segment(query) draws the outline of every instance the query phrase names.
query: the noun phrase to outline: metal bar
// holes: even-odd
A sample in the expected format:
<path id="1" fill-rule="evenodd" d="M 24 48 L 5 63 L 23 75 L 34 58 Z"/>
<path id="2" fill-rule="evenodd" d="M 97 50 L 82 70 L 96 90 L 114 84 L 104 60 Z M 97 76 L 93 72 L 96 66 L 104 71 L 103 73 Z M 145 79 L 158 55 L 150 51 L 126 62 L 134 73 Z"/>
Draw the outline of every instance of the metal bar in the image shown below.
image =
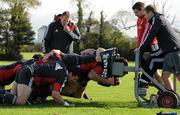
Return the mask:
<path id="1" fill-rule="evenodd" d="M 176 76 L 174 74 L 173 78 L 173 82 L 174 92 L 176 92 Z"/>
<path id="2" fill-rule="evenodd" d="M 142 105 L 143 103 L 143 102 L 139 95 L 138 90 L 138 73 L 135 73 L 134 84 L 134 94 L 136 99 L 138 103 L 138 104 Z"/>
<path id="3" fill-rule="evenodd" d="M 139 72 L 139 64 L 140 52 L 139 48 L 136 48 L 135 51 L 135 72 Z"/>
<path id="4" fill-rule="evenodd" d="M 155 85 L 160 89 L 163 91 L 167 91 L 168 90 L 164 88 L 164 86 L 159 83 L 155 80 L 148 74 L 142 69 L 141 71 L 144 73 L 147 78 L 151 80 L 151 82 Z"/>
<path id="5" fill-rule="evenodd" d="M 140 69 L 139 66 L 140 68 L 139 64 L 140 64 L 139 60 L 140 56 L 140 52 L 139 48 L 136 48 L 135 51 L 135 67 L 131 67 L 127 68 L 126 69 L 131 72 L 135 72 L 134 85 L 134 94 L 136 99 L 138 103 L 138 104 L 142 105 L 143 104 L 143 100 L 139 95 L 138 90 L 139 80 L 138 82 Z"/>
<path id="6" fill-rule="evenodd" d="M 124 66 L 124 71 L 129 72 L 135 72 L 135 67 L 129 66 Z"/>

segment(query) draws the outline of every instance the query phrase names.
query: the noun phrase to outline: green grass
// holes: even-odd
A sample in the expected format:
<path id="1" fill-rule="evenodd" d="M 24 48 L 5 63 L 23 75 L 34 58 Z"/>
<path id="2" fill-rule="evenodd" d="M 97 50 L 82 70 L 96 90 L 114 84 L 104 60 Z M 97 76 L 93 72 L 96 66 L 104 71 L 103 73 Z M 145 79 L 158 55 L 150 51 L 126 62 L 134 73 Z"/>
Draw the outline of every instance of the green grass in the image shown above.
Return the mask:
<path id="1" fill-rule="evenodd" d="M 125 76 L 120 80 L 122 81 L 120 85 L 115 87 L 105 87 L 101 86 L 94 82 L 90 82 L 88 86 L 86 91 L 89 96 L 93 98 L 93 100 L 77 99 L 67 97 L 63 97 L 68 101 L 73 103 L 77 106 L 73 108 L 69 108 L 63 107 L 54 103 L 53 101 L 49 101 L 48 103 L 43 105 L 39 104 L 35 105 L 15 106 L 11 105 L 0 105 L 0 115 L 52 115 L 56 114 L 61 115 L 157 115 L 155 114 L 161 111 L 166 112 L 178 112 L 180 115 L 180 110 L 178 109 L 173 109 L 153 108 L 148 108 L 138 107 L 137 103 L 135 99 L 133 89 L 134 91 L 134 82 L 133 77 L 134 79 L 134 73 L 129 73 L 129 74 Z M 155 93 L 158 92 L 154 89 L 150 89 L 151 91 L 149 92 L 153 92 Z M 178 92 L 180 92 L 180 83 L 178 83 Z M 6 64 L 10 62 L 2 62 Z M 131 62 L 130 65 L 131 65 L 135 64 Z"/>
<path id="2" fill-rule="evenodd" d="M 22 52 L 24 53 L 20 53 L 24 56 L 22 57 L 27 60 L 27 59 L 31 59 L 32 58 L 34 54 L 42 54 L 37 52 L 37 53 L 26 52 Z"/>

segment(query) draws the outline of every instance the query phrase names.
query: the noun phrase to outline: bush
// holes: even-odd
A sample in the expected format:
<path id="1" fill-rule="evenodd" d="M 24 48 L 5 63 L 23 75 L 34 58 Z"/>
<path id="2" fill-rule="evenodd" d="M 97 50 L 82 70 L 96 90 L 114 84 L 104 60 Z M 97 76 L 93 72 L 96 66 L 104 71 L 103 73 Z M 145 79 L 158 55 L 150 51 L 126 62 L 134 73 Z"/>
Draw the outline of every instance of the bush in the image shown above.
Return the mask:
<path id="1" fill-rule="evenodd" d="M 41 51 L 42 47 L 42 44 L 33 44 L 31 45 L 25 45 L 21 47 L 21 52 L 41 52 L 42 50 Z"/>

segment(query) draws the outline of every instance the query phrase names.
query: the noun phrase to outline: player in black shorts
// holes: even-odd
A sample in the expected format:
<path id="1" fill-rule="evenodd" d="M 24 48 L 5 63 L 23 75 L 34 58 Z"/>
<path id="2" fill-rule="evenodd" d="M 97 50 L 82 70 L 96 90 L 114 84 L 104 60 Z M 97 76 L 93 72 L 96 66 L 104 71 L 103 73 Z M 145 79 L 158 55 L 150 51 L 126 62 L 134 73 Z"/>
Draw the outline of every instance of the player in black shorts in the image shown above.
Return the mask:
<path id="1" fill-rule="evenodd" d="M 67 71 L 65 65 L 59 60 L 60 61 L 55 61 L 51 63 L 47 64 L 36 64 L 28 66 L 25 66 L 21 69 L 16 78 L 12 88 L 10 94 L 4 95 L 3 98 L 1 94 L 1 99 L 5 100 L 4 101 L 4 103 L 9 103 L 22 105 L 26 103 L 28 98 L 30 95 L 32 91 L 34 83 L 35 85 L 46 84 L 50 84 L 53 86 L 52 93 L 51 95 L 56 102 L 65 106 L 72 106 L 74 105 L 70 104 L 63 100 L 63 99 L 60 94 L 60 91 L 62 86 L 66 80 L 67 76 Z"/>
<path id="2" fill-rule="evenodd" d="M 94 55 L 94 60 L 89 58 L 93 58 L 90 55 L 95 53 L 95 50 L 89 49 L 91 50 L 83 51 L 83 54 L 87 54 L 90 56 L 82 56 L 82 58 L 78 58 L 79 57 L 77 54 L 77 59 L 78 60 L 80 59 L 79 63 L 80 62 L 86 62 L 78 65 L 76 65 L 68 67 L 69 74 L 68 76 L 68 80 L 65 85 L 66 86 L 62 88 L 61 93 L 63 95 L 69 96 L 77 98 L 81 98 L 84 94 L 87 84 L 89 80 L 93 80 L 97 82 L 104 83 L 110 85 L 118 85 L 119 83 L 119 81 L 112 77 L 108 78 L 103 78 L 99 76 L 102 72 L 103 69 L 102 66 L 101 62 L 97 62 L 95 59 L 95 57 Z M 45 92 L 51 90 L 51 86 L 42 86 L 44 87 L 39 87 L 35 88 L 38 90 L 34 90 L 31 96 L 31 100 L 45 100 L 45 98 L 51 93 Z M 76 60 L 76 58 L 73 57 L 74 55 L 66 55 L 70 57 L 64 58 L 63 57 L 63 62 L 65 59 L 65 62 L 70 62 L 66 59 L 71 59 L 70 61 L 72 61 L 72 58 L 74 58 L 74 60 Z M 78 61 L 73 61 L 74 62 L 68 63 L 71 64 L 76 62 L 77 64 L 78 62 Z M 89 59 L 89 63 L 87 60 Z M 84 61 L 81 60 L 84 59 Z M 53 52 L 56 53 L 58 52 Z M 56 56 L 58 55 L 57 53 Z M 58 57 L 60 57 L 59 55 Z"/>
<path id="3" fill-rule="evenodd" d="M 164 60 L 162 73 L 162 77 L 164 84 L 165 87 L 169 90 L 174 90 L 173 83 L 171 79 L 170 80 L 170 75 L 173 73 L 180 82 L 180 50 L 172 52 L 171 52 L 166 55 Z"/>
<path id="4" fill-rule="evenodd" d="M 39 63 L 40 58 L 41 60 L 41 55 L 37 54 L 33 56 L 32 59 L 25 61 L 20 60 L 14 63 L 8 65 L 4 65 L 0 66 L 0 87 L 4 87 L 5 85 L 9 85 L 13 82 L 18 71 L 25 65 L 30 65 L 35 63 Z"/>

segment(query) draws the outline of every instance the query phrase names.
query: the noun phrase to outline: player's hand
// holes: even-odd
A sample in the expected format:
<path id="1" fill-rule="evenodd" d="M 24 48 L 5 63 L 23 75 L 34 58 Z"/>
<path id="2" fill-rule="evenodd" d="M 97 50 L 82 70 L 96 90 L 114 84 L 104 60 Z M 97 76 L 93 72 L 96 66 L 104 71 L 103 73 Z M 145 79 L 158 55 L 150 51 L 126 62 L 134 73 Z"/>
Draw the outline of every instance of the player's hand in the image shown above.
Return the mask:
<path id="1" fill-rule="evenodd" d="M 68 107 L 75 107 L 75 105 L 73 104 L 71 104 L 66 101 L 64 101 L 63 106 Z"/>
<path id="2" fill-rule="evenodd" d="M 114 77 L 109 77 L 106 82 L 106 83 L 110 85 L 114 85 Z"/>
<path id="3" fill-rule="evenodd" d="M 43 57 L 42 61 L 45 62 L 47 62 L 49 57 L 48 54 L 45 54 Z"/>
<path id="4" fill-rule="evenodd" d="M 65 33 L 66 32 L 70 32 L 71 31 L 68 26 L 69 25 L 65 25 L 64 28 Z"/>

